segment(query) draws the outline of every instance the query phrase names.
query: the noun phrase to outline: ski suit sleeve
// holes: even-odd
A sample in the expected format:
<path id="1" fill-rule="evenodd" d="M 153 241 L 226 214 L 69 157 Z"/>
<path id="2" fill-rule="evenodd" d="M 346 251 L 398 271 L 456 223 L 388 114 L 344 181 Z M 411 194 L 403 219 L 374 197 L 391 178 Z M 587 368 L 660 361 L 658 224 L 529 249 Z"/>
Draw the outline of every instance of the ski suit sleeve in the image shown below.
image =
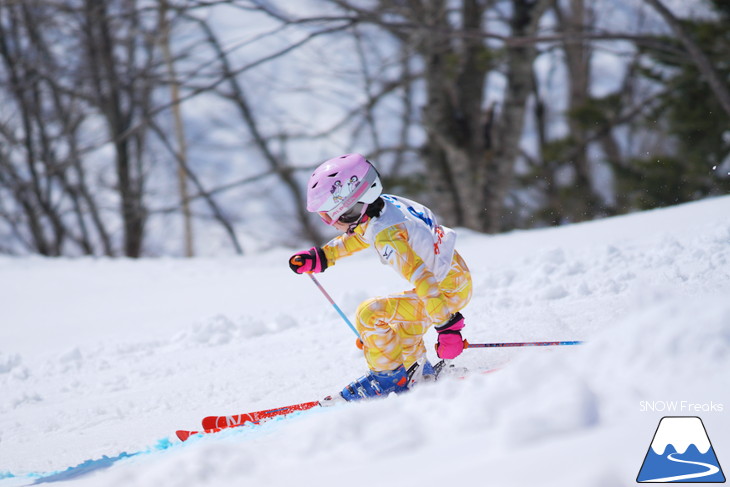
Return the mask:
<path id="1" fill-rule="evenodd" d="M 357 231 L 351 235 L 345 234 L 339 236 L 333 239 L 325 245 L 322 248 L 326 256 L 328 265 L 331 266 L 335 264 L 338 259 L 351 255 L 370 246 Z"/>
<path id="2" fill-rule="evenodd" d="M 413 249 L 409 243 L 407 230 L 404 225 L 399 224 L 384 229 L 376 236 L 374 244 L 382 260 L 393 268 L 413 285 L 418 296 L 425 304 L 426 310 L 432 321 L 437 324 L 446 322 L 452 314 L 446 298 L 440 290 L 438 281 L 432 272 L 427 267 L 422 259 Z"/>

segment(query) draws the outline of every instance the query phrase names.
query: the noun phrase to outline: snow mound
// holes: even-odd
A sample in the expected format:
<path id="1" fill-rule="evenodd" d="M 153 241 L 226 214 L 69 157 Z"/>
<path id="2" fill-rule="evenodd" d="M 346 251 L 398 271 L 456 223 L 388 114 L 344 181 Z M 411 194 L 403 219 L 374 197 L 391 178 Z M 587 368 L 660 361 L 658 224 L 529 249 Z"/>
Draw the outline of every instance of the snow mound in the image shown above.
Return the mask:
<path id="1" fill-rule="evenodd" d="M 276 249 L 254 256 L 231 259 L 109 261 L 0 258 L 0 269 L 12 279 L 0 281 L 0 295 L 6 296 L 0 349 L 0 486 L 25 485 L 39 476 L 102 457 L 119 458 L 111 467 L 65 481 L 68 485 L 201 486 L 243 484 L 279 486 L 316 484 L 328 479 L 353 485 L 397 485 L 603 486 L 632 484 L 662 416 L 701 416 L 720 458 L 730 447 L 730 391 L 730 222 L 730 196 L 672 208 L 560 228 L 487 236 L 461 230 L 458 247 L 471 269 L 475 284 L 474 298 L 466 310 L 466 336 L 473 342 L 551 340 L 586 340 L 582 346 L 467 350 L 457 362 L 473 371 L 465 379 L 449 378 L 379 401 L 310 410 L 285 419 L 177 443 L 175 429 L 196 429 L 202 417 L 212 414 L 234 414 L 318 399 L 339 390 L 366 370 L 351 332 L 309 280 L 293 275 L 285 264 L 290 251 Z M 361 299 L 407 288 L 385 266 L 374 266 L 376 256 L 361 254 L 330 269 L 319 280 L 350 317 Z M 485 375 L 478 371 L 495 367 L 501 370 Z"/>

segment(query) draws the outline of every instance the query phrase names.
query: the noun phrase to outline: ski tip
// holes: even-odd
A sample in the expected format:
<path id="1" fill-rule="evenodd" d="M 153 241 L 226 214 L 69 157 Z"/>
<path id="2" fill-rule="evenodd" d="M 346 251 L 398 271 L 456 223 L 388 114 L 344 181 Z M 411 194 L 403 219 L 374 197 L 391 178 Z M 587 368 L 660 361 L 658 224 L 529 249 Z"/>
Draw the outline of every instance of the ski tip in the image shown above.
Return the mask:
<path id="1" fill-rule="evenodd" d="M 195 432 L 193 432 L 185 430 L 177 430 L 176 432 L 176 436 L 182 441 L 186 441 L 190 436 L 195 434 Z"/>

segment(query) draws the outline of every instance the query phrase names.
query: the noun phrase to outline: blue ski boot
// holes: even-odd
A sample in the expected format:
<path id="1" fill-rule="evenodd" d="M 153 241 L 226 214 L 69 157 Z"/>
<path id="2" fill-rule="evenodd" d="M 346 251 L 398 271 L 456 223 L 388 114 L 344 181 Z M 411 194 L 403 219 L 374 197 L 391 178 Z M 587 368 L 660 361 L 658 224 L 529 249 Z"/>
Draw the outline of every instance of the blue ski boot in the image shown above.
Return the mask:
<path id="1" fill-rule="evenodd" d="M 402 365 L 396 369 L 391 371 L 371 371 L 366 375 L 354 381 L 347 386 L 340 392 L 340 396 L 347 401 L 354 401 L 365 399 L 380 397 L 387 397 L 391 392 L 400 393 L 404 392 L 408 390 L 408 377 L 405 369 Z"/>

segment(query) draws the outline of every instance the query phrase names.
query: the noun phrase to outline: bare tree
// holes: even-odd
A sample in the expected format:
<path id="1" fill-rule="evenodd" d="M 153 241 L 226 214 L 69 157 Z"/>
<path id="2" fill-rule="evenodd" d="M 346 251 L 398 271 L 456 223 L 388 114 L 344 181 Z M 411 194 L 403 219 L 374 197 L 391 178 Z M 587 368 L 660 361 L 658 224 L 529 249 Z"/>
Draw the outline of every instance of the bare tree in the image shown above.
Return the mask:
<path id="1" fill-rule="evenodd" d="M 532 92 L 532 74 L 533 64 L 537 55 L 537 50 L 534 44 L 527 44 L 520 46 L 507 46 L 505 74 L 507 85 L 501 112 L 493 139 L 494 146 L 489 164 L 488 176 L 481 187 L 486 197 L 485 206 L 487 210 L 482 228 L 490 232 L 497 232 L 505 229 L 502 219 L 507 196 L 514 180 L 514 168 L 520 153 L 519 145 L 524 129 L 524 124 L 528 98 Z M 512 36 L 519 38 L 530 38 L 536 35 L 540 19 L 550 5 L 550 1 L 536 0 L 512 0 L 512 16 L 509 20 Z"/>
<path id="2" fill-rule="evenodd" d="M 147 213 L 145 205 L 146 178 L 151 166 L 146 135 L 153 116 L 152 108 L 154 91 L 161 86 L 158 33 L 154 19 L 134 2 L 107 0 L 72 3 L 32 0 L 27 2 L 0 2 L 0 51 L 3 94 L 6 98 L 7 115 L 0 123 L 0 140 L 5 148 L 0 157 L 0 188 L 10 197 L 0 216 L 13 230 L 18 242 L 29 250 L 47 255 L 73 253 L 116 255 L 121 247 L 123 255 L 134 257 L 142 255 Z M 114 244 L 111 229 L 119 218 L 122 222 L 121 245 Z M 100 149 L 110 147 L 114 156 L 109 163 L 98 156 Z M 119 212 L 113 212 L 105 202 L 119 200 Z"/>
<path id="3" fill-rule="evenodd" d="M 559 1 L 555 2 L 554 9 L 557 19 L 558 29 L 566 35 L 562 43 L 567 72 L 568 98 L 568 115 L 567 120 L 570 132 L 569 138 L 574 148 L 571 152 L 571 160 L 565 161 L 573 166 L 575 173 L 575 181 L 573 185 L 572 211 L 569 219 L 575 221 L 591 219 L 597 215 L 601 206 L 600 199 L 595 195 L 588 151 L 589 128 L 583 123 L 578 115 L 590 103 L 591 67 L 592 47 L 588 41 L 581 40 L 584 33 L 589 31 L 592 25 L 590 9 L 583 0 L 570 0 L 562 7 Z"/>
<path id="4" fill-rule="evenodd" d="M 105 120 L 109 139 L 113 144 L 115 155 L 116 182 L 124 228 L 123 245 L 125 255 L 138 258 L 142 251 L 144 228 L 147 216 L 144 201 L 145 169 L 145 131 L 133 129 L 137 121 L 149 112 L 153 87 L 151 81 L 154 77 L 151 71 L 155 65 L 153 36 L 144 36 L 146 27 L 138 10 L 136 1 L 115 2 L 110 0 L 84 0 L 82 12 L 83 47 L 86 51 L 87 61 L 85 65 L 89 79 L 89 99 L 99 109 Z"/>
<path id="5" fill-rule="evenodd" d="M 177 172 L 184 231 L 184 252 L 187 257 L 192 257 L 194 253 L 193 225 L 187 180 L 186 168 L 188 164 L 187 147 L 180 98 L 180 88 L 175 66 L 175 62 L 172 51 L 170 35 L 171 29 L 168 17 L 169 5 L 167 0 L 159 0 L 159 23 L 160 45 L 167 70 L 167 74 L 169 79 L 175 136 L 177 144 L 176 158 L 179 162 Z"/>
<path id="6" fill-rule="evenodd" d="M 417 2 L 380 2 L 375 6 L 363 6 L 361 2 L 345 0 L 326 0 L 345 13 L 293 19 L 267 2 L 256 2 L 258 8 L 285 23 L 303 25 L 316 22 L 348 22 L 359 25 L 373 25 L 388 33 L 403 46 L 404 56 L 421 58 L 427 102 L 422 111 L 422 122 L 428 138 L 422 152 L 429 172 L 433 205 L 453 224 L 479 229 L 499 230 L 504 197 L 511 182 L 512 167 L 519 152 L 516 147 L 521 136 L 524 119 L 524 106 L 530 94 L 529 83 L 523 80 L 534 58 L 534 48 L 529 45 L 509 46 L 504 65 L 509 85 L 499 120 L 494 120 L 494 111 L 487 112 L 483 106 L 486 75 L 499 65 L 495 51 L 486 44 L 483 26 L 485 13 L 494 7 L 493 2 L 476 0 L 449 2 L 442 0 L 428 0 Z M 508 23 L 516 36 L 534 35 L 540 17 L 548 5 L 547 1 L 514 0 L 510 4 L 513 12 Z M 364 123 L 371 129 L 375 153 L 382 153 L 372 112 L 373 96 L 369 92 Z M 404 78 L 398 85 L 411 91 L 410 64 L 404 63 Z M 363 60 L 360 29 L 353 28 L 356 51 Z M 408 94 L 404 99 L 405 117 L 409 117 L 412 97 Z M 374 70 L 364 69 L 366 89 L 370 90 L 369 73 Z M 394 168 L 399 171 L 400 164 L 396 161 Z M 400 151 L 405 146 L 401 138 Z M 456 12 L 449 9 L 457 4 Z"/>
<path id="7" fill-rule="evenodd" d="M 113 248 L 109 234 L 89 185 L 82 159 L 84 150 L 80 130 L 88 115 L 81 98 L 66 87 L 71 78 L 68 60 L 59 60 L 52 45 L 67 40 L 53 37 L 57 32 L 57 10 L 40 2 L 1 2 L 0 7 L 0 55 L 3 71 L 2 85 L 5 89 L 5 117 L 0 123 L 0 140 L 5 149 L 0 154 L 0 191 L 4 190 L 8 198 L 0 216 L 11 227 L 19 242 L 28 250 L 47 255 L 60 255 L 66 251 L 67 244 L 72 243 L 79 253 L 92 254 L 97 252 L 97 245 L 105 255 L 113 255 Z"/>
<path id="8" fill-rule="evenodd" d="M 515 163 L 520 154 L 519 143 L 523 133 L 526 105 L 531 93 L 531 69 L 537 52 L 533 43 L 507 44 L 501 59 L 497 49 L 485 43 L 489 33 L 484 31 L 485 15 L 494 8 L 494 2 L 474 0 L 455 2 L 436 0 L 407 3 L 381 2 L 377 9 L 365 9 L 344 0 L 331 1 L 356 16 L 360 22 L 373 23 L 389 31 L 423 60 L 427 102 L 423 109 L 423 124 L 428 137 L 423 152 L 430 177 L 433 204 L 447 219 L 450 224 L 494 232 L 503 229 L 502 216 L 507 195 L 512 183 Z M 545 0 L 513 0 L 508 3 L 510 12 L 505 20 L 511 37 L 526 38 L 535 36 L 539 21 L 550 4 Z M 508 84 L 498 111 L 490 110 L 484 104 L 485 83 L 488 74 L 501 68 Z"/>
<path id="9" fill-rule="evenodd" d="M 259 184 L 275 185 L 276 203 L 284 214 L 294 214 L 296 223 L 278 236 L 282 242 L 293 236 L 319 242 L 321 229 L 305 208 L 304 182 L 307 164 L 288 156 L 337 146 L 356 147 L 379 162 L 389 183 L 407 191 L 418 191 L 450 223 L 492 233 L 526 223 L 518 201 L 542 201 L 553 216 L 532 221 L 540 224 L 584 219 L 629 209 L 631 203 L 614 197 L 609 208 L 597 190 L 595 167 L 620 173 L 632 171 L 630 141 L 619 129 L 640 119 L 664 91 L 658 82 L 644 95 L 637 94 L 635 74 L 650 57 L 639 58 L 639 46 L 694 62 L 726 112 L 728 88 L 680 21 L 658 0 L 646 0 L 666 21 L 681 43 L 665 45 L 636 29 L 632 32 L 598 32 L 586 0 L 429 0 L 407 1 L 319 0 L 320 10 L 303 17 L 286 11 L 276 0 L 215 0 L 195 3 L 166 0 L 0 0 L 0 99 L 5 105 L 0 120 L 0 237 L 0 252 L 32 251 L 48 255 L 78 254 L 139 256 L 158 248 L 163 237 L 150 234 L 152 220 L 166 214 L 182 214 L 187 253 L 192 253 L 192 218 L 220 224 L 236 253 L 244 252 L 238 234 L 249 223 L 230 207 L 236 189 L 236 207 L 254 192 L 239 192 Z M 269 63 L 284 71 L 289 63 L 315 54 L 326 61 L 308 69 L 337 87 L 331 97 L 288 80 L 279 83 L 315 109 L 329 103 L 335 116 L 320 126 L 290 117 L 278 124 L 275 87 L 267 88 L 275 103 L 263 105 L 252 82 Z M 628 41 L 624 89 L 601 99 L 592 96 L 591 58 L 597 42 Z M 235 167 L 224 147 L 203 161 L 198 154 L 216 115 L 186 112 L 184 121 L 181 108 L 196 97 L 226 106 L 226 130 L 237 134 L 234 151 L 246 150 L 245 167 Z M 546 96 L 534 63 L 544 52 L 562 52 L 568 108 L 564 111 Z M 272 24 L 269 31 L 234 40 L 211 23 L 207 13 L 216 8 L 239 9 L 245 20 L 264 19 Z M 523 152 L 529 106 L 534 106 L 540 153 Z M 548 125 L 557 118 L 568 126 L 569 137 L 551 140 Z M 573 189 L 557 180 L 565 169 L 573 170 Z M 327 62 L 328 54 L 349 50 L 336 67 Z M 517 178 L 523 160 L 532 168 L 531 178 Z M 176 171 L 177 190 L 166 181 Z M 225 166 L 225 176 L 210 169 Z M 541 22 L 547 12 L 555 22 Z"/>
<path id="10" fill-rule="evenodd" d="M 216 60 L 220 67 L 220 80 L 225 83 L 227 90 L 217 92 L 222 96 L 231 101 L 238 111 L 257 148 L 273 173 L 278 177 L 291 194 L 297 216 L 297 220 L 302 226 L 306 238 L 313 241 L 322 241 L 322 236 L 317 227 L 313 225 L 305 206 L 305 200 L 300 181 L 294 175 L 294 171 L 274 153 L 268 139 L 261 130 L 243 84 L 240 70 L 234 68 L 227 53 L 215 32 L 206 21 L 192 17 L 189 19 L 196 23 L 204 33 L 206 41 L 216 54 Z"/>

